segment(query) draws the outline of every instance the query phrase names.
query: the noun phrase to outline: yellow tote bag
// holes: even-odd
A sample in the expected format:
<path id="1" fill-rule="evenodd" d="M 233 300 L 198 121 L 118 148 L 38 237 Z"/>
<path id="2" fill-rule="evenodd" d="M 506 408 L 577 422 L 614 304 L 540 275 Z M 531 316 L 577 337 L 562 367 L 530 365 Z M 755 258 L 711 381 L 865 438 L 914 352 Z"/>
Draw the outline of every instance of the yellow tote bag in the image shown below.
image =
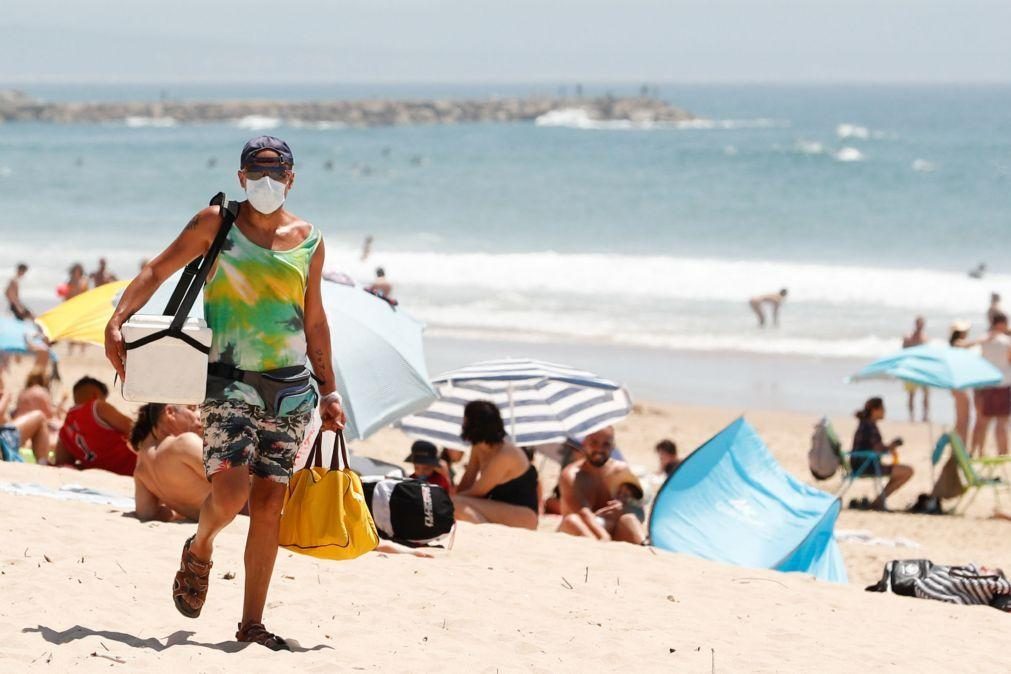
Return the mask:
<path id="1" fill-rule="evenodd" d="M 352 559 L 375 549 L 379 542 L 377 530 L 367 506 L 359 477 L 350 469 L 343 433 L 337 432 L 329 469 L 322 468 L 322 432 L 319 432 L 306 462 L 306 467 L 295 472 L 289 483 L 280 523 L 279 544 L 285 549 L 323 559 L 344 560 Z M 338 453 L 343 457 L 343 468 L 338 468 Z"/>

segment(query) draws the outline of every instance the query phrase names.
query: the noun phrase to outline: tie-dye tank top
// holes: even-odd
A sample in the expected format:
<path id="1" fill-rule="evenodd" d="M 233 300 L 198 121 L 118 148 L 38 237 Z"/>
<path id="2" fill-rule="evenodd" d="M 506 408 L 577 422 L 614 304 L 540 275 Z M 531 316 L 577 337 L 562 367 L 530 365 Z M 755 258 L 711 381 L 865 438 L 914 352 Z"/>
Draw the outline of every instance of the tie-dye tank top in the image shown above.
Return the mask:
<path id="1" fill-rule="evenodd" d="M 224 243 L 213 274 L 206 283 L 204 290 L 204 317 L 213 334 L 209 362 L 223 362 L 244 370 L 259 372 L 306 363 L 306 346 L 304 330 L 304 303 L 310 263 L 321 238 L 315 227 L 303 242 L 288 250 L 270 250 L 253 243 L 234 225 Z M 238 400 L 262 406 L 259 396 L 251 386 L 211 377 L 208 383 L 208 399 Z"/>

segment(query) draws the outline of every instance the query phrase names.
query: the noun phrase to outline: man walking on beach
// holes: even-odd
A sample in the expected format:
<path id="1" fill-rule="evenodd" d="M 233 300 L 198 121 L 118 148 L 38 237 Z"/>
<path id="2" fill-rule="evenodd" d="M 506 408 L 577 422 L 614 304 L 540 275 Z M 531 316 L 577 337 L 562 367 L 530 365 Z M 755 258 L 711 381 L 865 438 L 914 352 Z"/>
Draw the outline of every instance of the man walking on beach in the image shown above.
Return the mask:
<path id="1" fill-rule="evenodd" d="M 304 370 L 307 354 L 319 383 L 319 409 L 325 430 L 340 430 L 345 422 L 332 367 L 330 335 L 322 303 L 320 284 L 325 253 L 320 230 L 283 208 L 285 199 L 295 180 L 293 155 L 286 142 L 268 135 L 251 139 L 242 150 L 238 178 L 247 195 L 204 288 L 204 314 L 212 333 L 207 398 L 200 409 L 204 433 L 203 464 L 212 488 L 201 508 L 197 533 L 184 544 L 180 569 L 173 584 L 173 599 L 178 610 L 188 617 L 198 617 L 207 596 L 214 538 L 248 504 L 250 519 L 244 558 L 246 571 L 242 617 L 236 637 L 237 641 L 259 643 L 273 650 L 291 650 L 286 641 L 263 626 L 263 610 L 278 548 L 279 518 L 294 459 L 312 415 L 317 396 L 311 388 L 268 412 L 267 402 L 254 385 L 262 372 Z M 161 283 L 192 259 L 207 252 L 221 225 L 221 211 L 214 205 L 197 213 L 167 249 L 147 264 L 126 290 L 106 330 L 106 354 L 120 376 L 124 376 L 125 351 L 120 326 L 147 302 Z"/>
<path id="2" fill-rule="evenodd" d="M 925 422 L 929 420 L 929 388 L 908 382 L 902 383 L 908 395 L 908 408 L 910 421 L 915 421 L 915 399 L 917 391 L 922 391 L 922 409 L 923 415 L 921 419 Z M 903 336 L 902 349 L 911 348 L 925 344 L 927 340 L 925 333 L 925 320 L 923 316 L 916 316 L 913 333 Z"/>

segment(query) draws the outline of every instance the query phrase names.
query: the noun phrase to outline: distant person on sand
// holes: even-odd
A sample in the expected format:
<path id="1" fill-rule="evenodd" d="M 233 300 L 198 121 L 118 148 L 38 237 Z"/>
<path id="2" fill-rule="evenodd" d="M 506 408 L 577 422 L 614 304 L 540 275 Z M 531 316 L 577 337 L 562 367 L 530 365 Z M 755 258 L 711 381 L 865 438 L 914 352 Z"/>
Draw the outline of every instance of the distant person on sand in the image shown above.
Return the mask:
<path id="1" fill-rule="evenodd" d="M 681 462 L 675 442 L 669 439 L 664 439 L 657 443 L 655 447 L 659 462 L 660 472 L 667 476 L 671 475 L 677 468 Z"/>
<path id="2" fill-rule="evenodd" d="M 1003 313 L 1001 306 L 1001 296 L 995 292 L 991 292 L 990 303 L 986 316 L 987 320 L 987 325 L 992 325 L 995 315 Z"/>
<path id="3" fill-rule="evenodd" d="M 14 317 L 20 320 L 24 320 L 34 318 L 33 312 L 25 306 L 20 297 L 20 281 L 26 274 L 29 268 L 27 264 L 23 263 L 19 263 L 16 267 L 15 274 L 9 281 L 5 290 L 5 296 L 10 310 Z"/>
<path id="4" fill-rule="evenodd" d="M 641 497 L 642 490 L 637 479 L 625 462 L 614 459 L 611 455 L 615 445 L 613 427 L 609 427 L 588 435 L 582 442 L 584 458 L 574 462 L 563 469 L 559 483 L 561 506 L 563 518 L 559 531 L 571 535 L 640 544 L 645 540 L 646 535 L 637 512 L 631 511 L 619 497 L 627 483 L 637 487 Z"/>
<path id="5" fill-rule="evenodd" d="M 47 465 L 52 445 L 52 439 L 45 414 L 37 409 L 9 418 L 8 413 L 13 403 L 13 394 L 5 388 L 2 377 L 0 379 L 0 444 L 3 448 L 4 460 L 14 460 L 13 456 L 18 455 L 20 446 L 30 444 L 37 464 Z"/>
<path id="6" fill-rule="evenodd" d="M 970 396 L 966 390 L 952 389 L 952 394 L 955 405 L 955 430 L 964 444 L 970 441 L 969 434 L 971 410 Z M 972 325 L 967 321 L 956 321 L 951 324 L 949 339 L 949 346 L 956 348 L 969 348 L 973 345 L 967 338 Z"/>
<path id="7" fill-rule="evenodd" d="M 204 473 L 202 427 L 197 406 L 176 405 L 149 403 L 140 408 L 131 432 L 130 442 L 138 454 L 134 473 L 136 513 L 139 520 L 171 521 L 183 518 L 197 522 L 201 507 L 210 492 L 210 483 Z"/>
<path id="8" fill-rule="evenodd" d="M 98 268 L 89 275 L 91 280 L 92 287 L 96 288 L 106 284 L 117 280 L 116 275 L 109 270 L 107 266 L 107 260 L 101 257 L 98 261 Z"/>
<path id="9" fill-rule="evenodd" d="M 772 322 L 774 326 L 778 327 L 779 323 L 779 310 L 781 306 L 786 299 L 788 292 L 787 288 L 783 288 L 777 292 L 754 297 L 749 300 L 749 304 L 756 316 L 758 320 L 759 327 L 766 327 L 765 305 L 769 305 L 771 312 Z"/>
<path id="10" fill-rule="evenodd" d="M 1008 454 L 1008 421 L 1011 414 L 1011 339 L 1008 335 L 1008 318 L 1002 313 L 996 313 L 988 332 L 979 342 L 982 356 L 1001 372 L 1004 378 L 998 386 L 978 389 L 976 400 L 976 409 L 977 417 L 972 439 L 972 452 L 981 457 L 991 421 L 997 423 L 995 432 L 999 455 Z"/>
<path id="11" fill-rule="evenodd" d="M 922 391 L 922 420 L 925 422 L 929 420 L 929 391 L 927 387 L 907 382 L 902 382 L 908 397 L 908 408 L 910 422 L 915 420 L 915 399 L 917 391 Z M 914 330 L 909 334 L 903 337 L 902 345 L 903 349 L 919 346 L 927 342 L 925 331 L 925 320 L 923 316 L 917 316 L 914 323 Z"/>
<path id="12" fill-rule="evenodd" d="M 873 452 L 878 455 L 877 459 L 866 457 L 851 459 L 851 472 L 867 476 L 876 475 L 875 461 L 879 463 L 878 472 L 889 479 L 884 489 L 870 507 L 875 510 L 887 510 L 886 499 L 912 478 L 914 472 L 911 467 L 897 462 L 896 450 L 904 443 L 900 437 L 885 445 L 877 425 L 885 416 L 885 409 L 883 401 L 879 396 L 867 400 L 863 409 L 855 413 L 859 423 L 854 436 L 852 449 L 856 452 Z M 883 464 L 880 457 L 885 454 L 892 454 L 894 462 L 890 464 Z"/>
<path id="13" fill-rule="evenodd" d="M 373 238 L 371 235 L 367 235 L 363 242 L 360 258 L 361 262 L 367 260 L 370 255 L 373 242 Z"/>
<path id="14" fill-rule="evenodd" d="M 367 291 L 389 300 L 393 300 L 393 286 L 386 277 L 385 269 L 379 266 L 375 271 L 375 279 L 370 286 L 366 288 Z"/>
<path id="15" fill-rule="evenodd" d="M 511 442 L 507 437 L 498 407 L 490 401 L 479 400 L 469 402 L 465 408 L 460 438 L 472 445 L 468 464 L 458 486 L 457 494 L 453 497 L 457 520 L 475 523 L 495 523 L 530 529 L 537 528 L 539 508 L 537 472 L 524 451 Z"/>
<path id="16" fill-rule="evenodd" d="M 59 439 L 56 450 L 56 465 L 73 465 L 81 469 L 103 469 L 123 476 L 132 476 L 136 465 L 137 455 L 127 443 L 133 421 L 107 402 L 108 388 L 104 383 L 86 375 L 73 385 L 74 406 L 67 413 L 59 434 Z"/>

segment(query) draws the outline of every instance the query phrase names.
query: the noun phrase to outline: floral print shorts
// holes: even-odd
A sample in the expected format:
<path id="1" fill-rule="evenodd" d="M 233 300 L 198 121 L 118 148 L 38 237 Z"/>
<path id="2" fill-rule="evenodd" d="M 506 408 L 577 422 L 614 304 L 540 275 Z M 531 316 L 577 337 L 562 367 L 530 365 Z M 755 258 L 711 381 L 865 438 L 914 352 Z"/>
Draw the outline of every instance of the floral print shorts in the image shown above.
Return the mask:
<path id="1" fill-rule="evenodd" d="M 207 400 L 201 406 L 201 416 L 204 427 L 204 468 L 208 478 L 219 472 L 238 466 L 248 466 L 252 475 L 287 485 L 291 474 L 294 460 L 312 416 L 313 405 L 305 404 L 290 415 L 270 418 L 262 407 L 234 400 Z"/>

